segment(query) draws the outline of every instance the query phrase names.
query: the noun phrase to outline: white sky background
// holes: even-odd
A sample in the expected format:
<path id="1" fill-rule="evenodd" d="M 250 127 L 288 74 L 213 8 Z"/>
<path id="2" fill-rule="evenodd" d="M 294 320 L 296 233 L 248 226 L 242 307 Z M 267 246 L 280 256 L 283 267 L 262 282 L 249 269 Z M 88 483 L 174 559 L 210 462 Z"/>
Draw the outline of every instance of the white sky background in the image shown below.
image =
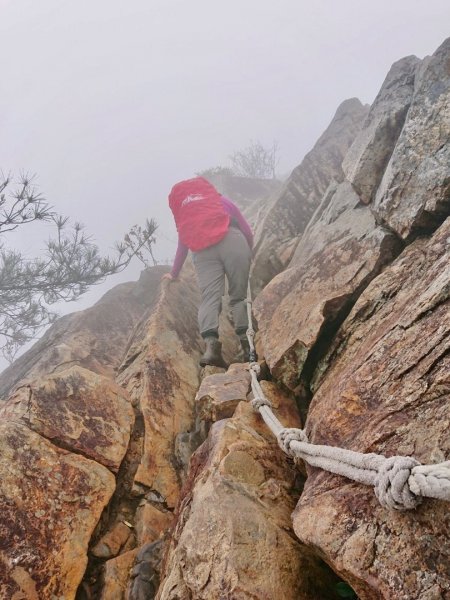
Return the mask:
<path id="1" fill-rule="evenodd" d="M 159 222 L 161 234 L 155 252 L 160 261 L 173 257 L 175 233 L 166 197 L 173 183 L 208 167 L 227 164 L 228 156 L 257 139 L 269 146 L 275 139 L 279 146 L 279 172 L 285 174 L 298 164 L 326 127 L 340 102 L 354 95 L 371 104 L 393 62 L 411 53 L 421 57 L 432 53 L 450 33 L 450 2 L 446 0 L 377 0 L 226 0 L 0 0 L 0 170 L 37 173 L 40 190 L 58 211 L 84 223 L 105 252 L 134 224 L 153 216 Z M 64 313 L 90 305 L 105 291 L 120 281 L 136 278 L 141 268 L 137 265 L 90 292 L 82 301 L 61 308 Z M 8 239 L 30 255 L 41 247 L 40 240 L 51 233 L 29 226 Z"/>

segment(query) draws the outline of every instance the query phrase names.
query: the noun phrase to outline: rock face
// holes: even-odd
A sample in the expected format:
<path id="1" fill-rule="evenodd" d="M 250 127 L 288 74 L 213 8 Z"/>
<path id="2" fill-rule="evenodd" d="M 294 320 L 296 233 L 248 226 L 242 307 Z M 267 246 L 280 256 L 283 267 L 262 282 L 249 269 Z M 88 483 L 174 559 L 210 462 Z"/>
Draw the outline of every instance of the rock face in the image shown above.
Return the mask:
<path id="1" fill-rule="evenodd" d="M 377 97 L 371 107 L 362 129 L 351 146 L 343 161 L 343 170 L 348 181 L 352 183 L 361 200 L 367 204 L 371 202 L 383 175 L 405 121 L 406 114 L 410 106 L 414 90 L 415 74 L 421 62 L 417 57 L 406 57 L 393 65 L 388 74 Z"/>
<path id="2" fill-rule="evenodd" d="M 250 389 L 250 376 L 249 371 L 243 370 L 237 373 L 232 372 L 221 374 L 211 375 L 203 379 L 196 396 L 197 413 L 200 419 L 210 422 L 215 422 L 224 418 L 232 417 L 236 408 L 240 401 L 245 400 Z"/>
<path id="3" fill-rule="evenodd" d="M 135 416 L 130 397 L 114 380 L 117 368 L 126 352 L 133 329 L 156 301 L 160 278 L 167 269 L 158 267 L 144 272 L 137 284 L 122 284 L 107 294 L 91 309 L 64 318 L 57 322 L 37 344 L 2 375 L 2 390 L 17 388 L 7 402 L 2 403 L 0 410 L 1 441 L 0 446 L 1 513 L 0 520 L 0 596 L 17 600 L 24 598 L 36 599 L 73 598 L 88 566 L 89 578 L 92 574 L 88 565 L 89 546 L 94 542 L 92 553 L 100 560 L 131 551 L 136 544 L 136 538 L 126 523 L 116 517 L 118 503 L 114 498 L 128 476 L 121 468 L 131 438 L 136 434 Z M 111 563 L 105 570 L 117 577 L 126 574 L 125 560 L 118 557 L 114 569 Z M 126 589 L 127 578 L 111 582 L 109 589 Z M 118 474 L 117 482 L 111 471 Z"/>
<path id="4" fill-rule="evenodd" d="M 448 38 L 435 53 L 432 57 L 425 59 L 417 72 L 413 99 L 403 128 L 376 194 L 374 205 L 374 212 L 406 241 L 420 233 L 425 233 L 443 221 L 450 211 L 450 104 L 449 100 L 450 88 L 450 38 Z"/>
<path id="5" fill-rule="evenodd" d="M 370 209 L 361 204 L 351 185 L 347 181 L 337 186 L 331 186 L 302 237 L 298 251 L 298 262 L 273 279 L 258 297 L 254 305 L 266 361 L 273 375 L 293 390 L 299 384 L 301 372 L 313 348 L 317 348 L 321 338 L 329 335 L 327 328 L 338 320 L 365 286 L 398 251 L 398 243 L 394 235 L 377 225 Z"/>
<path id="6" fill-rule="evenodd" d="M 196 326 L 199 294 L 192 269 L 187 264 L 178 283 L 160 282 L 166 267 L 146 270 L 138 283 L 119 285 L 90 310 L 63 318 L 27 353 L 0 377 L 0 482 L 0 598 L 15 600 L 112 600 L 268 599 L 331 599 L 351 596 L 350 583 L 361 600 L 440 600 L 450 598 L 450 521 L 447 503 L 426 499 L 415 511 L 392 512 L 380 507 L 371 488 L 289 460 L 250 403 L 248 365 L 234 364 L 227 370 L 197 367 L 203 345 Z M 260 326 L 257 341 L 263 389 L 285 427 L 301 427 L 300 410 L 310 441 L 365 452 L 411 456 L 427 464 L 450 459 L 448 400 L 450 396 L 450 212 L 448 192 L 449 41 L 423 62 L 411 56 L 394 65 L 369 113 L 357 100 L 347 101 L 261 222 L 254 275 L 256 289 L 276 275 L 254 302 Z M 233 361 L 237 342 L 224 305 L 220 329 L 226 360 Z"/>
<path id="7" fill-rule="evenodd" d="M 198 364 L 201 353 L 201 340 L 198 330 L 197 320 L 198 290 L 193 282 L 183 281 L 178 283 L 166 285 L 162 291 L 152 313 L 131 346 L 124 362 L 124 367 L 117 380 L 127 390 L 134 401 L 139 403 L 144 425 L 143 453 L 134 478 L 135 484 L 143 490 L 156 492 L 167 505 L 173 508 L 177 500 L 181 483 L 180 472 L 173 460 L 173 449 L 176 437 L 181 432 L 193 429 L 194 414 L 193 410 L 195 394 L 199 385 L 199 369 Z"/>
<path id="8" fill-rule="evenodd" d="M 12 422 L 1 422 L 0 427 L 0 501 L 2 509 L 0 513 L 0 597 L 17 600 L 24 598 L 32 600 L 58 598 L 72 599 L 83 576 L 87 562 L 87 549 L 90 538 L 104 508 L 112 495 L 115 486 L 114 477 L 106 468 L 95 462 L 58 448 L 23 425 Z"/>
<path id="9" fill-rule="evenodd" d="M 303 232 L 329 184 L 332 180 L 343 181 L 342 161 L 349 147 L 356 137 L 367 114 L 369 108 L 362 105 L 359 100 L 354 98 L 343 102 L 338 109 L 330 125 L 301 163 L 292 173 L 278 197 L 265 213 L 264 219 L 257 225 L 256 236 L 255 256 L 252 269 L 252 285 L 256 293 L 287 265 L 295 248 L 295 239 Z"/>
<path id="10" fill-rule="evenodd" d="M 0 410 L 0 420 L 21 421 L 31 429 L 59 446 L 92 459 L 117 472 L 127 449 L 134 418 L 134 414 L 128 397 L 124 389 L 106 378 L 86 369 L 75 366 L 18 389 Z"/>
<path id="11" fill-rule="evenodd" d="M 105 294 L 92 308 L 65 316 L 58 320 L 35 345 L 0 375 L 0 399 L 4 399 L 17 385 L 29 382 L 71 365 L 78 365 L 100 374 L 113 378 L 125 354 L 130 337 L 135 327 L 146 311 L 150 310 L 155 300 L 161 276 L 168 271 L 169 267 L 154 267 L 143 272 L 138 282 L 121 284 Z"/>
<path id="12" fill-rule="evenodd" d="M 258 415 L 254 414 L 249 404 L 241 402 L 232 418 L 218 421 L 213 425 L 208 438 L 193 457 L 188 481 L 185 487 L 177 513 L 177 523 L 168 552 L 158 599 L 163 600 L 175 599 L 248 598 L 270 599 L 275 598 L 333 598 L 336 579 L 326 566 L 305 547 L 295 541 L 290 532 L 290 513 L 293 507 L 292 493 L 296 480 L 296 472 L 286 461 Z M 277 393 L 278 417 L 291 426 L 299 425 L 292 401 Z"/>
<path id="13" fill-rule="evenodd" d="M 315 381 L 316 392 L 308 416 L 308 432 L 312 442 L 387 455 L 412 455 L 424 464 L 445 461 L 450 452 L 448 400 L 450 396 L 450 217 L 430 240 L 421 240 L 413 244 L 365 290 L 338 334 L 329 353 L 318 370 Z M 333 569 L 351 583 L 360 598 L 394 598 L 403 599 L 444 598 L 450 595 L 448 568 L 450 561 L 450 520 L 447 503 L 427 500 L 416 510 L 403 513 L 387 511 L 379 506 L 371 489 L 319 470 L 312 470 L 294 517 L 295 530 L 302 541 L 319 548 Z"/>

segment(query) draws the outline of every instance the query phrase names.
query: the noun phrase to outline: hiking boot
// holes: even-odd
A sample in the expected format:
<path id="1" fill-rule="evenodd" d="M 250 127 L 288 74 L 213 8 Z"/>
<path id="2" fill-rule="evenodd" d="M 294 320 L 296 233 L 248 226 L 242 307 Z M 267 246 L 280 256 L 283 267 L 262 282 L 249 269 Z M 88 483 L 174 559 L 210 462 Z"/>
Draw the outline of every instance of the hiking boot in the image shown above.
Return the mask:
<path id="1" fill-rule="evenodd" d="M 221 342 L 217 339 L 213 337 L 206 337 L 205 340 L 206 348 L 204 353 L 200 360 L 200 365 L 203 367 L 209 365 L 220 367 L 225 369 L 229 366 L 225 362 L 222 356 L 221 350 L 222 346 Z"/>
<path id="2" fill-rule="evenodd" d="M 245 338 L 240 338 L 240 342 L 243 356 L 243 362 L 250 362 L 250 345 L 248 340 L 246 336 Z M 257 360 L 256 351 L 255 353 L 255 361 Z"/>

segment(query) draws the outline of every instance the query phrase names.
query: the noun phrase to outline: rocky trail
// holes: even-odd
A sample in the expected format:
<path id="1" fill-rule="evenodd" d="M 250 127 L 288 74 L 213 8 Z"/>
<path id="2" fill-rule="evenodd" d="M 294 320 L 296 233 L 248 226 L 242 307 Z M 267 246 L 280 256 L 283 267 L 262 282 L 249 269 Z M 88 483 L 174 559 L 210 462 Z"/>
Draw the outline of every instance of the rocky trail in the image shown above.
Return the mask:
<path id="1" fill-rule="evenodd" d="M 197 366 L 203 348 L 197 325 L 199 294 L 192 268 L 188 266 L 179 282 L 160 281 L 166 267 L 154 267 L 143 272 L 139 281 L 114 287 L 93 308 L 62 318 L 27 352 L 0 376 L 0 598 L 7 600 L 158 600 L 321 599 L 450 600 L 450 521 L 448 501 L 427 498 L 411 511 L 391 510 L 381 505 L 370 487 L 287 457 L 253 406 L 248 366 L 236 362 L 237 342 L 224 305 L 220 333 L 229 370 Z M 426 465 L 450 460 L 450 43 L 447 39 L 431 58 L 407 57 L 394 64 L 371 108 L 352 98 L 341 105 L 329 127 L 275 197 L 256 211 L 256 248 L 252 277 L 262 388 L 284 428 L 303 428 L 310 442 L 366 453 L 411 456 Z"/>

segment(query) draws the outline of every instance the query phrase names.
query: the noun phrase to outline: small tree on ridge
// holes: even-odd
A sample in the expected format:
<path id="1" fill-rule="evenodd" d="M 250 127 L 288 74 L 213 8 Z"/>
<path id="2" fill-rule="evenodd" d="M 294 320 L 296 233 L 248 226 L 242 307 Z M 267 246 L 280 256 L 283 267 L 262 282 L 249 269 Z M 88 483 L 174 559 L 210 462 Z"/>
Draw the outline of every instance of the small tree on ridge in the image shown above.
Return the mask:
<path id="1" fill-rule="evenodd" d="M 49 306 L 59 301 L 74 301 L 92 286 L 101 282 L 108 276 L 119 272 L 126 268 L 135 255 L 147 266 L 147 253 L 156 265 L 152 252 L 157 224 L 153 219 L 147 221 L 143 227 L 134 226 L 121 243 L 116 243 L 114 257 L 102 256 L 96 244 L 85 233 L 84 228 L 79 222 L 70 227 L 68 219 L 56 214 L 27 177 L 23 177 L 15 187 L 8 176 L 0 181 L 0 351 L 10 362 L 21 346 L 36 336 L 39 331 L 54 320 L 56 316 Z M 5 234 L 36 221 L 52 223 L 54 230 L 54 237 L 48 240 L 44 252 L 38 257 L 28 259 L 21 252 L 5 247 Z"/>

